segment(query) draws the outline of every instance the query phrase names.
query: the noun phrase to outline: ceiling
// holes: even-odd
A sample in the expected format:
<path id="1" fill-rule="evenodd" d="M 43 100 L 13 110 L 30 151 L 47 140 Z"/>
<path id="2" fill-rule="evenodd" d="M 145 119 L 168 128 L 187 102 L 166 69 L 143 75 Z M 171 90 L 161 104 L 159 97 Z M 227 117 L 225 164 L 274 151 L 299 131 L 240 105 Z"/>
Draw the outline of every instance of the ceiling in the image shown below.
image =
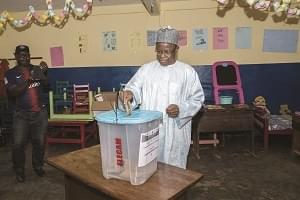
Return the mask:
<path id="1" fill-rule="evenodd" d="M 10 11 L 8 12 L 24 11 L 28 10 L 28 6 L 31 5 L 36 9 L 34 10 L 46 10 L 47 8 L 46 4 L 46 0 L 0 0 L 0 14 L 5 10 Z M 139 4 L 146 0 L 93 0 L 93 5 L 96 6 L 121 5 L 124 4 Z M 62 9 L 64 6 L 65 0 L 52 0 L 53 4 L 54 9 Z M 76 7 L 80 7 L 87 1 L 85 0 L 73 0 L 74 4 L 75 3 Z M 181 1 L 179 0 L 160 0 L 160 2 L 175 1 Z M 159 0 L 155 0 L 153 1 L 157 1 Z"/>

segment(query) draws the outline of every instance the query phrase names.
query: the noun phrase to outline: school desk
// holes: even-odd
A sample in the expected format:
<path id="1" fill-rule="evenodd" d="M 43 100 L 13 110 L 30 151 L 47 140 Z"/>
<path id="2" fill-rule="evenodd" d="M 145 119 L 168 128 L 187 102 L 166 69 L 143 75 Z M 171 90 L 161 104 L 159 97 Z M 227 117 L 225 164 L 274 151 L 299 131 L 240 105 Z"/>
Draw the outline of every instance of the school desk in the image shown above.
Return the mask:
<path id="1" fill-rule="evenodd" d="M 251 136 L 251 152 L 254 153 L 254 112 L 252 107 L 245 104 L 230 104 L 228 105 L 207 105 L 194 117 L 192 122 L 193 150 L 197 158 L 200 158 L 199 151 L 199 140 L 201 144 L 200 135 L 202 133 L 224 133 L 229 132 L 233 134 L 237 132 L 243 132 Z"/>
<path id="2" fill-rule="evenodd" d="M 75 144 L 80 144 L 82 149 L 86 146 L 86 141 L 92 136 L 99 133 L 98 132 L 96 122 L 93 120 L 79 120 L 57 119 L 48 119 L 48 127 L 47 140 L 46 138 L 47 145 L 53 143 Z"/>

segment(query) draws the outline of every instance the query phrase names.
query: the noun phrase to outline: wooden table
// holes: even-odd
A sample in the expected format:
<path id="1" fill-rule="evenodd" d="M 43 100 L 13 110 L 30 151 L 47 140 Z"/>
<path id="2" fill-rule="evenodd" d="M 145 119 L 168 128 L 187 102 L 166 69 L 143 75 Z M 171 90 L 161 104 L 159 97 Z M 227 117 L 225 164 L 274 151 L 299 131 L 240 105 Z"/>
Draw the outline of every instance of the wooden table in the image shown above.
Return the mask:
<path id="1" fill-rule="evenodd" d="M 48 119 L 48 127 L 56 127 L 54 128 L 59 128 L 58 132 L 50 132 L 48 128 L 48 132 L 46 141 L 47 145 L 51 143 L 67 143 L 80 144 L 83 149 L 88 138 L 95 134 L 98 134 L 97 125 L 96 127 L 96 122 L 92 120 L 76 120 Z M 64 137 L 68 134 L 72 134 L 77 133 L 75 132 L 79 133 L 79 138 L 73 138 L 75 137 L 70 138 Z"/>
<path id="2" fill-rule="evenodd" d="M 203 108 L 193 119 L 192 124 L 193 150 L 195 155 L 198 159 L 200 158 L 199 151 L 199 147 L 200 133 L 210 132 L 214 133 L 215 132 L 239 132 L 243 131 L 244 132 L 251 133 L 251 150 L 254 154 L 254 111 L 252 107 L 245 104 L 237 104 L 235 105 L 208 105 Z"/>
<path id="3" fill-rule="evenodd" d="M 300 112 L 295 112 L 297 113 L 294 113 L 292 120 L 292 126 L 294 131 L 293 134 L 293 152 L 297 154 L 298 155 L 300 155 Z"/>
<path id="4" fill-rule="evenodd" d="M 182 198 L 187 190 L 197 182 L 200 180 L 203 175 L 194 171 L 186 170 L 160 163 L 158 163 L 158 169 L 151 178 L 147 180 L 144 184 L 136 186 L 130 184 L 130 182 L 117 179 L 105 179 L 102 174 L 102 170 L 100 152 L 100 144 L 92 147 L 79 150 L 55 157 L 48 158 L 47 163 L 64 172 L 65 176 L 65 200 L 75 200 L 86 199 L 90 200 L 109 199 L 132 200 L 161 200 Z"/>

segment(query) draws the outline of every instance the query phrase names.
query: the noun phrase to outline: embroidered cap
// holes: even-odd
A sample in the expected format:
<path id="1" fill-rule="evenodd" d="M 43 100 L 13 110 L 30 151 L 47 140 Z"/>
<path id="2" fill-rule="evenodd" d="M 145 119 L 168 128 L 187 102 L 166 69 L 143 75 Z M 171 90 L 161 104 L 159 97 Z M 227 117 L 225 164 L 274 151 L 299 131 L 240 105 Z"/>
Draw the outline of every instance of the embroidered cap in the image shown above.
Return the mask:
<path id="1" fill-rule="evenodd" d="M 169 26 L 161 28 L 157 31 L 157 33 L 156 43 L 162 42 L 163 43 L 168 43 L 178 45 L 178 34 L 176 30 L 176 29 L 173 28 Z"/>
<path id="2" fill-rule="evenodd" d="M 15 50 L 15 53 L 25 52 L 29 53 L 29 47 L 25 45 L 18 45 Z"/>

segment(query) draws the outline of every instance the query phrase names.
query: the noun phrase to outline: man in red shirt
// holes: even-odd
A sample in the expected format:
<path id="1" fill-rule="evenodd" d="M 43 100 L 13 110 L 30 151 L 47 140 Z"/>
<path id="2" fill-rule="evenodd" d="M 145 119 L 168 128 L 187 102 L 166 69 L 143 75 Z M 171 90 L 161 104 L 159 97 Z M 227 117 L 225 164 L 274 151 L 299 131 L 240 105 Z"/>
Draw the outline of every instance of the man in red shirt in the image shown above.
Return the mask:
<path id="1" fill-rule="evenodd" d="M 13 116 L 13 134 L 12 153 L 13 167 L 16 173 L 16 178 L 18 182 L 25 182 L 25 149 L 28 139 L 30 139 L 32 144 L 32 164 L 34 170 L 38 176 L 44 176 L 45 172 L 43 169 L 45 145 L 45 134 L 47 130 L 48 122 L 47 101 L 45 93 L 48 85 L 47 76 L 47 66 L 35 66 L 30 63 L 30 58 L 29 47 L 25 45 L 20 45 L 16 47 L 15 54 L 17 65 L 6 73 L 5 78 L 5 83 L 7 90 L 9 96 L 15 99 L 15 108 Z"/>

